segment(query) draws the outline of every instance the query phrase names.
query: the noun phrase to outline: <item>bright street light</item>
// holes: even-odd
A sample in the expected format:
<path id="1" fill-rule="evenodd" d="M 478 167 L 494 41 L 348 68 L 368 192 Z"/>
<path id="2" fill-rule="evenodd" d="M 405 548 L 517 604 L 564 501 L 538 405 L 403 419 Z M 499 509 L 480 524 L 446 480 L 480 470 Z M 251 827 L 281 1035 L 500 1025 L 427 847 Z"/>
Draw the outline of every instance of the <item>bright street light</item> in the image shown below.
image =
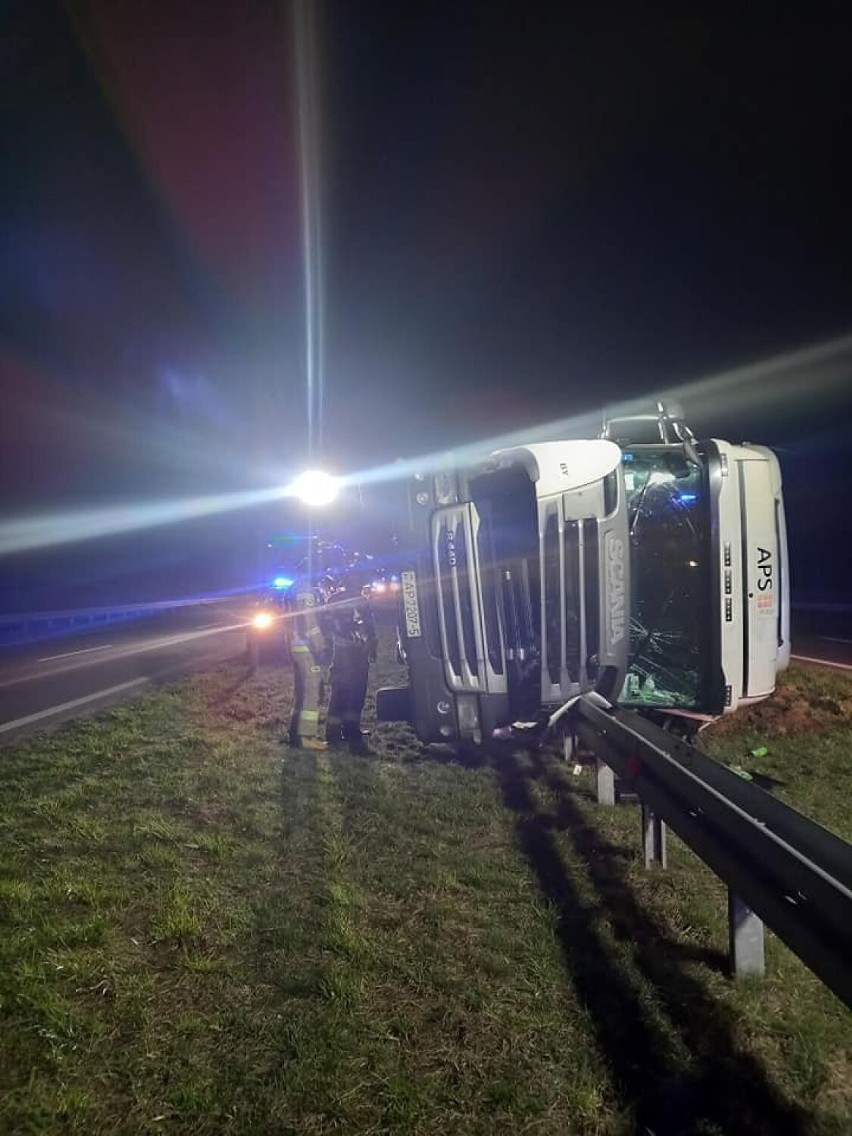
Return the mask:
<path id="1" fill-rule="evenodd" d="M 330 503 L 337 497 L 340 486 L 339 480 L 326 472 L 317 470 L 308 470 L 301 474 L 290 486 L 288 492 L 297 497 L 306 505 L 310 507 L 322 507 Z"/>

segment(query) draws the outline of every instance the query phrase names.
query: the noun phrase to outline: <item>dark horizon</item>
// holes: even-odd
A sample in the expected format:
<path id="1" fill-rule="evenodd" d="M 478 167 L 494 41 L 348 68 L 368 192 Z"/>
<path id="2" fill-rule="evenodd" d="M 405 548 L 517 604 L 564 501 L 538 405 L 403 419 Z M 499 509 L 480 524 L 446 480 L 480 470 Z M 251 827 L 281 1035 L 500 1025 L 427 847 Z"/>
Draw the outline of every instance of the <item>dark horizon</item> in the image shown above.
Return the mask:
<path id="1" fill-rule="evenodd" d="M 583 416 L 593 422 L 604 405 L 684 387 L 738 368 L 779 361 L 709 390 L 699 384 L 681 401 L 697 433 L 775 445 L 784 470 L 795 587 L 804 592 L 848 596 L 852 558 L 835 533 L 848 508 L 847 438 L 852 421 L 852 348 L 822 361 L 806 353 L 852 334 L 850 79 L 840 22 L 740 16 L 735 25 L 701 12 L 675 21 L 654 13 L 614 20 L 590 11 L 518 15 L 494 5 L 315 4 L 315 138 L 322 237 L 322 441 L 308 439 L 297 60 L 294 5 L 270 1 L 138 6 L 122 0 L 18 0 L 3 8 L 0 133 L 6 176 L 0 186 L 0 337 L 2 522 L 48 513 L 192 498 L 285 484 L 312 456 L 345 473 Z M 298 512 L 284 507 L 267 521 L 249 511 L 2 558 L 3 595 L 42 595 L 66 582 L 70 593 L 207 583 L 220 559 L 222 586 L 253 571 L 257 528 L 300 525 Z"/>

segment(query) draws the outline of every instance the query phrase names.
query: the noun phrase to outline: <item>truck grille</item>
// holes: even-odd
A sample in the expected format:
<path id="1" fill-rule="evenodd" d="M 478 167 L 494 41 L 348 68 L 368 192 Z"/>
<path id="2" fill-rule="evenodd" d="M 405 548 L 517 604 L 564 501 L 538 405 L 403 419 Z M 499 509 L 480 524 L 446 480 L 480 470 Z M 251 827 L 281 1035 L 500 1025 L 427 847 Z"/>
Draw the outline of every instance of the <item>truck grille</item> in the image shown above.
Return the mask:
<path id="1" fill-rule="evenodd" d="M 433 521 L 433 546 L 439 630 L 448 686 L 457 691 L 505 691 L 506 685 L 500 637 L 501 628 L 496 603 L 496 590 L 490 575 L 494 570 L 487 556 L 480 556 L 481 521 L 474 505 L 468 503 L 438 510 Z"/>
<path id="2" fill-rule="evenodd" d="M 567 698 L 594 685 L 599 647 L 599 559 L 597 525 L 593 519 L 564 520 L 558 502 L 546 505 L 541 540 L 541 557 L 543 577 L 542 616 L 544 670 L 542 675 L 543 695 L 546 701 L 561 697 Z"/>

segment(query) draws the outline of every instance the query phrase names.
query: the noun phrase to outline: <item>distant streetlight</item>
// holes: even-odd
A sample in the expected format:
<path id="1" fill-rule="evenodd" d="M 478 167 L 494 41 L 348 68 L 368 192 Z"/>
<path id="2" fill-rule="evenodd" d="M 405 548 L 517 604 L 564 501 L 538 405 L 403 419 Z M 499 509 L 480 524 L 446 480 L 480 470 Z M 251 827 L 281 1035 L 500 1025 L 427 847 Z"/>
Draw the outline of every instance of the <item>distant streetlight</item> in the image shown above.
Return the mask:
<path id="1" fill-rule="evenodd" d="M 317 470 L 308 470 L 301 474 L 289 487 L 288 492 L 296 497 L 311 508 L 322 507 L 331 503 L 337 497 L 340 487 L 339 479 L 323 471 Z"/>

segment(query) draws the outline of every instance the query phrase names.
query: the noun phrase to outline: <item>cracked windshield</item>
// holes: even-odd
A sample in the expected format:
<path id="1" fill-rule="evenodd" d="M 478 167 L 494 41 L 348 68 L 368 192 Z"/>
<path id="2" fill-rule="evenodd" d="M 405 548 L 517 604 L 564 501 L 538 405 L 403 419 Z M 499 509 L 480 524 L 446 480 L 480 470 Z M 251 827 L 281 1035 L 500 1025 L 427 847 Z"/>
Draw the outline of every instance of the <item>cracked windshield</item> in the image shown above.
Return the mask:
<path id="1" fill-rule="evenodd" d="M 710 540 L 706 469 L 688 460 L 680 446 L 641 446 L 624 453 L 625 484 L 628 497 L 633 564 L 631 636 L 631 659 L 622 700 L 633 705 L 666 705 L 688 709 L 699 705 L 711 677 L 708 659 L 710 644 L 706 598 L 710 580 Z"/>

